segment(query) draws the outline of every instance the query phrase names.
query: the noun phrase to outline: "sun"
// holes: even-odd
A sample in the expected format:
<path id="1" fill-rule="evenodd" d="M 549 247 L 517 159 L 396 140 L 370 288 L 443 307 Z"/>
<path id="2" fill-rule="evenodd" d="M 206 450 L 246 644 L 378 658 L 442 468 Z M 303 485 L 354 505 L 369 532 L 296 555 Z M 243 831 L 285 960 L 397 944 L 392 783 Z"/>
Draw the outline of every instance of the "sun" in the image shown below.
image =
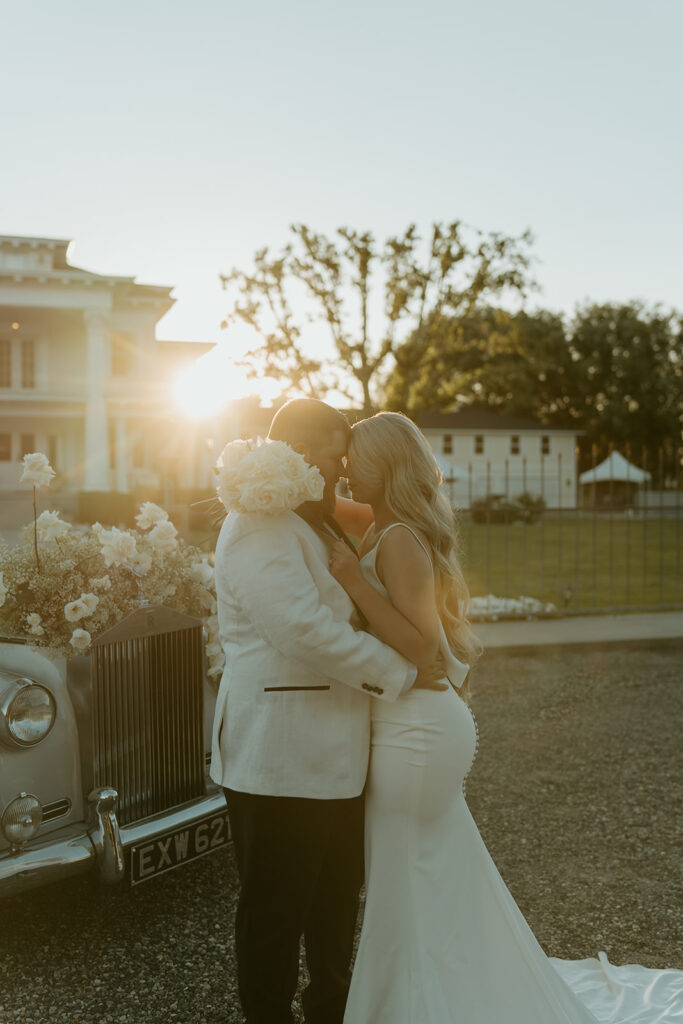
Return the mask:
<path id="1" fill-rule="evenodd" d="M 202 419 L 214 417 L 231 402 L 253 396 L 258 396 L 262 403 L 269 404 L 282 392 L 276 381 L 269 378 L 248 378 L 245 369 L 228 356 L 223 345 L 219 344 L 209 352 L 199 358 L 190 366 L 179 372 L 173 380 L 171 388 L 174 400 L 185 416 L 192 419 Z"/>

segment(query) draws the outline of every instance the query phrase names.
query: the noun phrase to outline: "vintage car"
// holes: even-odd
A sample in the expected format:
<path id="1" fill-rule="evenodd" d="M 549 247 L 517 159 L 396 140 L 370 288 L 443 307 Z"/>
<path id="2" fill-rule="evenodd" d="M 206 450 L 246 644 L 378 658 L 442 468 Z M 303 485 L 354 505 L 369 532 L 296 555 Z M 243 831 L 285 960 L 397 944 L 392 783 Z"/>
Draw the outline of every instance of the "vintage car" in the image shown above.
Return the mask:
<path id="1" fill-rule="evenodd" d="M 133 886 L 220 848 L 230 841 L 224 795 L 207 777 L 214 695 L 205 675 L 204 644 L 201 621 L 161 606 L 140 608 L 94 640 L 90 655 L 61 659 L 21 641 L 0 642 L 0 898 L 82 872 L 95 871 L 106 882 L 126 881 Z"/>

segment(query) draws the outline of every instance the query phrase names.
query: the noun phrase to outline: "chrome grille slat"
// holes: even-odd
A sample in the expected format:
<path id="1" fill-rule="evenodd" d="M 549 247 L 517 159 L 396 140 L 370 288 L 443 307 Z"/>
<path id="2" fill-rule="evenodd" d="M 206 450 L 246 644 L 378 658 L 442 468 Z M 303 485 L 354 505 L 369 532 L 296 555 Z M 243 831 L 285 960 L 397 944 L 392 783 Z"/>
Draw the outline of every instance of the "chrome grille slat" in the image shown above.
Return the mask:
<path id="1" fill-rule="evenodd" d="M 202 795 L 204 790 L 202 625 L 187 628 L 169 630 L 159 634 L 131 636 L 101 644 L 93 650 L 92 667 L 94 757 L 93 761 L 95 786 L 113 786 L 119 794 L 119 822 L 126 825 Z"/>

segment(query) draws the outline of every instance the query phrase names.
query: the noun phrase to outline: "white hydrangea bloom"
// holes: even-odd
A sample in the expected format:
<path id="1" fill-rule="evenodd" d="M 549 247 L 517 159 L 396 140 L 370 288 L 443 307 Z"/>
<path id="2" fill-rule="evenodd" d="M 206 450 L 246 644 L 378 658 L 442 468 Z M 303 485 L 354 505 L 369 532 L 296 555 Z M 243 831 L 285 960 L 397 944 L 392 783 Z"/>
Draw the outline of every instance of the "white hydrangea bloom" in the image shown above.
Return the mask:
<path id="1" fill-rule="evenodd" d="M 164 509 L 152 502 L 145 502 L 140 505 L 140 510 L 136 517 L 136 523 L 141 530 L 146 530 L 160 523 L 168 520 L 168 514 Z"/>
<path id="2" fill-rule="evenodd" d="M 30 453 L 23 456 L 23 471 L 19 481 L 32 483 L 35 487 L 47 486 L 56 475 L 47 458 L 43 453 Z"/>
<path id="3" fill-rule="evenodd" d="M 76 652 L 83 652 L 91 645 L 91 636 L 89 632 L 80 628 L 78 628 L 73 631 L 70 642 Z"/>
<path id="4" fill-rule="evenodd" d="M 120 564 L 130 561 L 136 552 L 136 541 L 134 536 L 128 532 L 114 527 L 109 530 L 101 529 L 99 536 L 104 562 L 107 567 L 113 564 Z"/>
<path id="5" fill-rule="evenodd" d="M 36 525 L 39 539 L 44 542 L 48 542 L 66 536 L 71 530 L 71 525 L 60 518 L 58 511 L 43 511 L 37 518 Z"/>

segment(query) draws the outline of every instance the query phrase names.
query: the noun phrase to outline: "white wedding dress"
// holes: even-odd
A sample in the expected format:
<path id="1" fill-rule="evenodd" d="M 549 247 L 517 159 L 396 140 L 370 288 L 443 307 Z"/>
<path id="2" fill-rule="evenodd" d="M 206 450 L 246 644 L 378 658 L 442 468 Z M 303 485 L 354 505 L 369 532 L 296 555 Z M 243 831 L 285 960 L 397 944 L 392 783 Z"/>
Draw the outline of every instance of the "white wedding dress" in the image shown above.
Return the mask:
<path id="1" fill-rule="evenodd" d="M 683 1021 L 683 972 L 651 970 L 638 966 L 613 967 L 601 953 L 599 960 L 565 961 L 546 957 L 496 869 L 465 802 L 462 785 L 476 752 L 477 736 L 473 715 L 453 688 L 445 692 L 412 690 L 393 703 L 373 701 L 372 750 L 366 797 L 366 900 L 364 920 L 343 1024 L 596 1024 L 670 1024 Z M 386 596 L 375 569 L 378 544 L 360 560 L 366 578 Z"/>

